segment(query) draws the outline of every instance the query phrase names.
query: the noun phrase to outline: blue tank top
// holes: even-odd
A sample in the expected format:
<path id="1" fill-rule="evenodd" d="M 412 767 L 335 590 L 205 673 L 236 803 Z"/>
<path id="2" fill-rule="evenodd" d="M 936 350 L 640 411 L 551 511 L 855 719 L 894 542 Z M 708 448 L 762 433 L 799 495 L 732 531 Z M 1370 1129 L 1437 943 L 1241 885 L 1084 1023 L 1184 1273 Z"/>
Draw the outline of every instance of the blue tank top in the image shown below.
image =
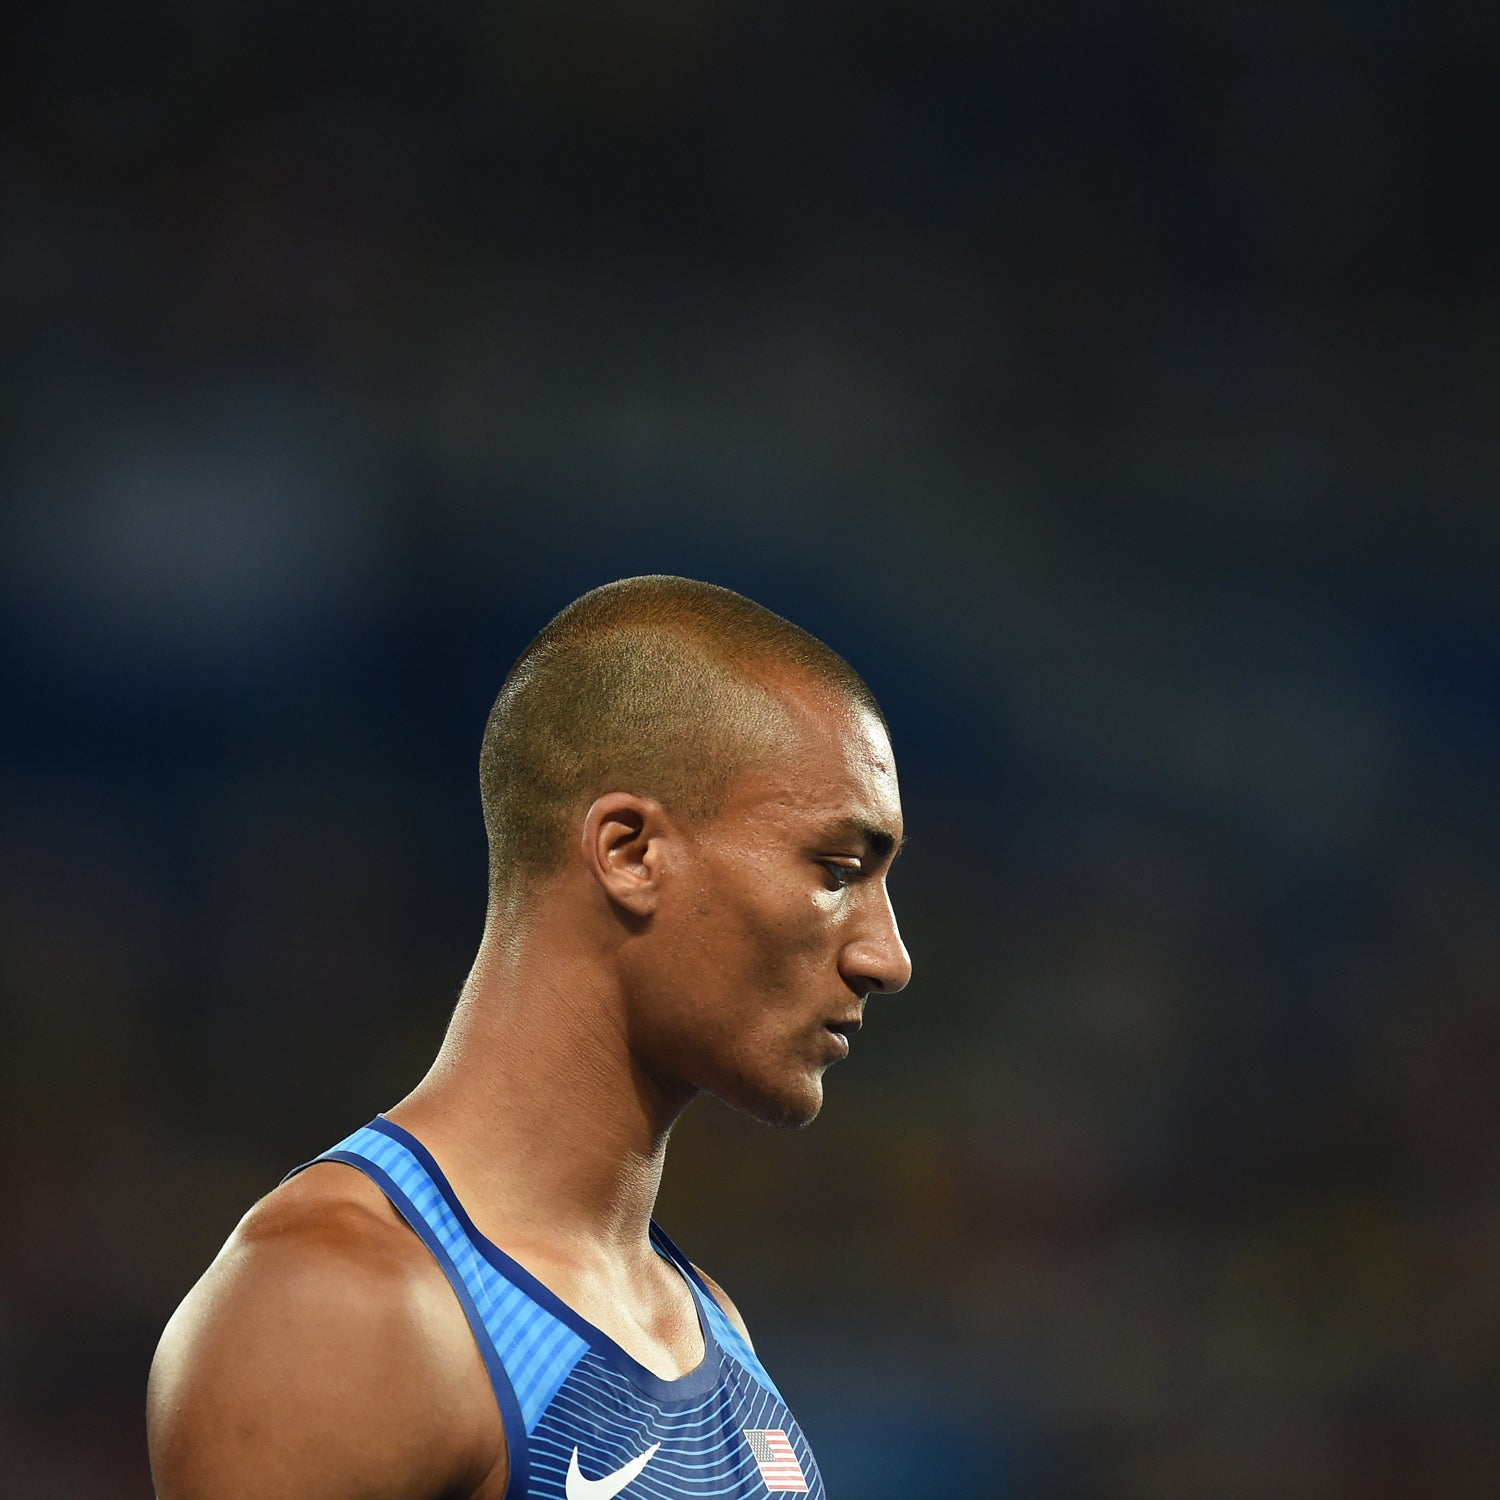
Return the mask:
<path id="1" fill-rule="evenodd" d="M 382 1116 L 318 1158 L 354 1165 L 378 1185 L 442 1267 L 464 1312 L 484 1360 L 505 1426 L 510 1463 L 509 1500 L 704 1500 L 756 1500 L 769 1494 L 802 1494 L 824 1500 L 824 1486 L 805 1438 L 763 1366 L 680 1251 L 652 1223 L 652 1245 L 684 1276 L 696 1303 L 706 1353 L 699 1367 L 676 1381 L 656 1377 L 477 1231 L 434 1159 L 417 1139 Z"/>

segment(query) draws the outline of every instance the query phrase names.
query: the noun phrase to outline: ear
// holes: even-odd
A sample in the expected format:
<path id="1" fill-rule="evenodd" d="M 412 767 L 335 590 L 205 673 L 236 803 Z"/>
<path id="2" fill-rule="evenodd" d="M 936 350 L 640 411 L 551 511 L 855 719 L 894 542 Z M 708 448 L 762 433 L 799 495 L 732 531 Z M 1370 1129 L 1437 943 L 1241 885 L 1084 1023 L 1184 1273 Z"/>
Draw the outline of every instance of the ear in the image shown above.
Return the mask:
<path id="1" fill-rule="evenodd" d="M 582 851 L 584 863 L 612 901 L 638 917 L 653 914 L 659 899 L 664 862 L 664 847 L 672 830 L 670 820 L 658 802 L 622 791 L 601 794 L 589 807 L 582 824 Z"/>

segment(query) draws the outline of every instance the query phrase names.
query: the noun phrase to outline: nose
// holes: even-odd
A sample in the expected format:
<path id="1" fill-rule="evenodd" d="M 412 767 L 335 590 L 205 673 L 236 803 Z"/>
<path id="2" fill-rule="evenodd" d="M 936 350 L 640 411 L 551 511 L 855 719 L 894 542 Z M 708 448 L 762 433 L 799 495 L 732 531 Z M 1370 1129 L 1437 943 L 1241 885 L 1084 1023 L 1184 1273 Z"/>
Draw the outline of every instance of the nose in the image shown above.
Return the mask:
<path id="1" fill-rule="evenodd" d="M 846 983 L 859 994 L 872 992 L 895 993 L 905 988 L 911 978 L 912 966 L 910 956 L 902 939 L 888 894 L 883 887 L 870 890 L 871 899 L 866 917 L 841 951 L 840 972 Z"/>

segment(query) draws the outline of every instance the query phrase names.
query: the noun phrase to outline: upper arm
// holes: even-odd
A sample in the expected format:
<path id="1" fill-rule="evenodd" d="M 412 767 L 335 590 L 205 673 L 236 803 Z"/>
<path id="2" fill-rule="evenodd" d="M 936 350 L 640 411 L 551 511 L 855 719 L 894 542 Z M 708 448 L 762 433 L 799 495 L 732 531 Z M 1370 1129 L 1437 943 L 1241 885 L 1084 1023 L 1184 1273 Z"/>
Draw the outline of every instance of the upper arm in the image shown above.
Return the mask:
<path id="1" fill-rule="evenodd" d="M 718 1283 L 698 1266 L 694 1265 L 694 1270 L 709 1290 L 734 1328 L 739 1332 L 753 1352 L 754 1346 L 744 1320 L 737 1307 Z"/>
<path id="2" fill-rule="evenodd" d="M 443 1307 L 409 1257 L 391 1253 L 357 1214 L 343 1213 L 241 1228 L 169 1322 L 153 1363 L 148 1390 L 148 1437 L 158 1500 L 236 1500 L 273 1495 L 294 1500 L 417 1500 L 473 1488 L 464 1477 L 481 1466 L 482 1435 L 472 1395 L 478 1354 L 470 1339 L 455 1361 L 451 1325 L 458 1306 Z"/>

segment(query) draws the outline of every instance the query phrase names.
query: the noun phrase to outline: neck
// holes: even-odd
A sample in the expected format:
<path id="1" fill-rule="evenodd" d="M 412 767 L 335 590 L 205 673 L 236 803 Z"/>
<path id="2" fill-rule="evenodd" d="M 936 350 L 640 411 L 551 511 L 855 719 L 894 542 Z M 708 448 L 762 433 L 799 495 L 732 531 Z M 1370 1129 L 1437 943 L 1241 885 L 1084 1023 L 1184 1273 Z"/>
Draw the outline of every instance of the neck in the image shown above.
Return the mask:
<path id="1" fill-rule="evenodd" d="M 421 1139 L 438 1159 L 479 1228 L 502 1245 L 570 1246 L 577 1253 L 643 1254 L 648 1250 L 648 1227 L 658 1192 L 670 1130 L 688 1099 L 669 1096 L 640 1070 L 629 1048 L 622 994 L 609 966 L 581 959 L 577 922 L 554 925 L 543 911 L 503 927 L 493 916 L 438 1056 L 424 1081 L 389 1116 Z"/>

